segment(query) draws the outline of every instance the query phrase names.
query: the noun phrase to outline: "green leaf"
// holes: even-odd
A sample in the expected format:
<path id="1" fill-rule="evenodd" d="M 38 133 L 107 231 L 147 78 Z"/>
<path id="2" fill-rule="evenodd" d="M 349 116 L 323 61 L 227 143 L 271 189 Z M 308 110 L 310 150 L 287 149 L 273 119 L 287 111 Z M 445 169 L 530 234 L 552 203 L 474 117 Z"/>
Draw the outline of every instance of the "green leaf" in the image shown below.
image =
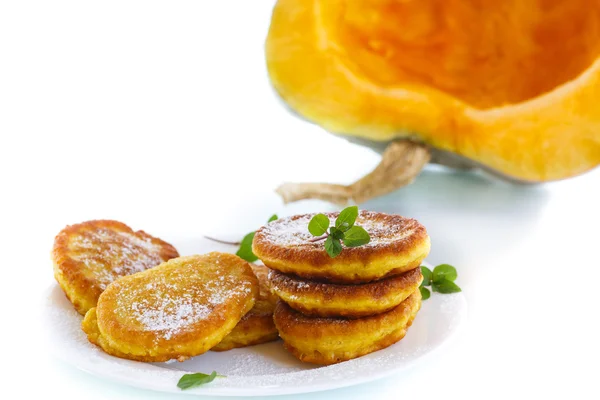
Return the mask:
<path id="1" fill-rule="evenodd" d="M 341 211 L 335 222 L 335 227 L 345 232 L 351 228 L 354 224 L 358 215 L 358 206 L 350 206 Z"/>
<path id="2" fill-rule="evenodd" d="M 367 231 L 363 228 L 359 226 L 352 226 L 349 230 L 345 232 L 343 239 L 344 244 L 348 247 L 355 247 L 359 246 L 364 245 L 370 242 L 370 237 Z"/>
<path id="3" fill-rule="evenodd" d="M 438 282 L 433 282 L 432 286 L 432 290 L 435 292 L 446 294 L 452 293 L 461 292 L 461 289 L 453 282 L 445 279 Z"/>
<path id="4" fill-rule="evenodd" d="M 331 258 L 334 258 L 340 254 L 342 250 L 342 246 L 340 241 L 339 239 L 335 239 L 331 236 L 328 236 L 325 242 L 325 249 L 328 254 Z"/>
<path id="5" fill-rule="evenodd" d="M 249 262 L 254 262 L 258 260 L 258 257 L 253 253 L 252 248 L 252 243 L 256 232 L 251 232 L 245 236 L 240 243 L 240 247 L 236 253 L 236 255 Z M 267 223 L 269 223 L 278 219 L 277 214 L 273 214 L 269 219 Z"/>
<path id="6" fill-rule="evenodd" d="M 423 274 L 423 280 L 421 284 L 421 286 L 427 286 L 431 285 L 432 271 L 428 268 L 424 266 L 421 266 L 422 276 Z"/>
<path id="7" fill-rule="evenodd" d="M 424 287 L 420 287 L 419 289 L 421 293 L 422 299 L 422 300 L 426 300 L 431 297 L 430 296 L 431 294 L 429 289 Z"/>
<path id="8" fill-rule="evenodd" d="M 337 229 L 341 231 L 342 232 L 346 232 L 347 230 L 351 228 L 351 226 L 346 222 L 342 222 Z"/>
<path id="9" fill-rule="evenodd" d="M 318 214 L 313 216 L 309 223 L 308 228 L 309 232 L 314 236 L 320 236 L 324 234 L 329 227 L 330 222 L 328 217 L 323 214 Z"/>
<path id="10" fill-rule="evenodd" d="M 216 371 L 213 371 L 210 375 L 202 373 L 186 374 L 181 377 L 177 384 L 178 387 L 183 390 L 199 386 L 213 381 L 217 376 Z"/>
<path id="11" fill-rule="evenodd" d="M 345 236 L 344 232 L 334 227 L 331 227 L 330 230 L 330 235 L 335 239 L 343 239 Z"/>
<path id="12" fill-rule="evenodd" d="M 433 273 L 432 279 L 434 283 L 436 282 L 440 282 L 443 280 L 454 281 L 457 277 L 457 273 L 456 268 L 448 264 L 440 264 L 434 268 Z"/>
<path id="13" fill-rule="evenodd" d="M 241 242 L 239 250 L 236 253 L 236 255 L 249 262 L 253 262 L 259 259 L 252 251 L 252 242 L 255 236 L 255 232 L 251 232 L 244 237 Z"/>

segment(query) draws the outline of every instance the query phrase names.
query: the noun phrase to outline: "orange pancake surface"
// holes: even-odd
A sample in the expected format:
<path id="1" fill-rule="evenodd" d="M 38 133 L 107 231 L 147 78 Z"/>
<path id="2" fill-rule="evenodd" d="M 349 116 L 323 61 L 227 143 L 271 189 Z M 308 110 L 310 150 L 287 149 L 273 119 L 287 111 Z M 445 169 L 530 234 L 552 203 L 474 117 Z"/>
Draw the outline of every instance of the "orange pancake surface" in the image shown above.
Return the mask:
<path id="1" fill-rule="evenodd" d="M 91 308 L 95 306 L 100 295 L 110 283 L 120 277 L 130 275 L 156 266 L 163 262 L 179 256 L 177 250 L 171 245 L 142 231 L 134 231 L 122 222 L 107 220 L 93 220 L 65 227 L 56 237 L 52 253 L 55 278 L 67 296 L 79 313 L 84 314 Z"/>
<path id="2" fill-rule="evenodd" d="M 344 246 L 340 255 L 332 259 L 325 251 L 324 240 L 315 240 L 308 230 L 308 223 L 315 214 L 307 214 L 278 219 L 259 229 L 254 236 L 253 251 L 266 266 L 286 274 L 293 274 L 305 278 L 338 283 L 363 283 L 402 273 L 420 266 L 422 260 L 429 254 L 430 240 L 425 228 L 418 221 L 398 215 L 393 215 L 377 212 L 361 210 L 355 224 L 364 228 L 370 235 L 370 243 L 358 247 L 348 248 Z M 339 213 L 326 213 L 332 226 Z"/>

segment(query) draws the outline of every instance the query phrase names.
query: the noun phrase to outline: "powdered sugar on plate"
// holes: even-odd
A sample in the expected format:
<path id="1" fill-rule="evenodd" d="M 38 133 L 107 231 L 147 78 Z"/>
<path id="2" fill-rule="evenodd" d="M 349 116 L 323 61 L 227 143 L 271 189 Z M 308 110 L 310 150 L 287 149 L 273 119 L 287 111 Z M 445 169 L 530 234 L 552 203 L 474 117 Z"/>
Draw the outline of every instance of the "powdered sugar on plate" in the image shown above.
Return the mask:
<path id="1" fill-rule="evenodd" d="M 141 388 L 180 394 L 238 396 L 260 396 L 309 392 L 353 385 L 379 378 L 412 366 L 423 357 L 438 348 L 454 335 L 466 318 L 466 303 L 463 294 L 443 295 L 434 294 L 423 305 L 413 324 L 403 340 L 387 348 L 359 358 L 331 366 L 321 367 L 300 362 L 284 349 L 281 341 L 222 352 L 209 352 L 183 362 L 145 363 L 121 359 L 108 355 L 90 343 L 80 327 L 81 318 L 56 284 L 47 292 L 44 313 L 44 327 L 49 341 L 48 346 L 60 359 L 97 376 Z M 202 372 L 209 373 L 214 370 L 227 377 L 218 379 L 205 386 L 186 391 L 178 389 L 176 384 L 184 373 Z M 153 324 L 161 320 L 158 314 Z"/>

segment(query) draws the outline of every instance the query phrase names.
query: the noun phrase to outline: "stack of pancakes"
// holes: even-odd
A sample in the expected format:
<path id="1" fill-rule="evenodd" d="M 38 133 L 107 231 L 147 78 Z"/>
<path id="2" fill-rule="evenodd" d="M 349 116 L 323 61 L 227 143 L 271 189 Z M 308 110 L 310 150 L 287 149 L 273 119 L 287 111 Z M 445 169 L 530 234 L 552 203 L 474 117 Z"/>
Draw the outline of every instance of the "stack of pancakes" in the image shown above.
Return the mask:
<path id="1" fill-rule="evenodd" d="M 420 308 L 421 300 L 419 286 L 423 278 L 419 266 L 429 252 L 430 240 L 424 227 L 414 219 L 361 210 L 355 224 L 361 226 L 369 233 L 371 240 L 367 245 L 343 249 L 339 256 L 332 258 L 326 253 L 323 242 L 309 233 L 308 224 L 314 214 L 299 215 L 271 222 L 257 231 L 253 243 L 253 251 L 270 270 L 268 277 L 273 291 L 280 299 L 274 312 L 274 321 L 287 350 L 302 361 L 320 364 L 331 364 L 355 358 L 389 346 L 403 338 Z M 332 225 L 339 213 L 328 213 Z"/>

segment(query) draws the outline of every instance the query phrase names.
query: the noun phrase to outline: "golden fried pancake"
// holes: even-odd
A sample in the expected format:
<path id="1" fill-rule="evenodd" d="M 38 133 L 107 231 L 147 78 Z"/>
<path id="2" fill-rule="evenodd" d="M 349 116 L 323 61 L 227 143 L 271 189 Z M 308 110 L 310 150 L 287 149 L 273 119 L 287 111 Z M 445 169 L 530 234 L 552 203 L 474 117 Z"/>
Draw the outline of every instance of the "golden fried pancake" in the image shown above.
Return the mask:
<path id="1" fill-rule="evenodd" d="M 248 263 L 235 255 L 215 252 L 204 255 L 189 256 L 173 259 L 146 271 L 120 278 L 109 285 L 99 298 L 97 307 L 89 310 L 81 326 L 91 342 L 99 346 L 107 353 L 118 357 L 149 362 L 166 361 L 172 359 L 183 360 L 204 353 L 221 341 L 253 306 L 258 292 L 258 283 Z"/>
<path id="2" fill-rule="evenodd" d="M 79 313 L 84 314 L 91 308 L 95 306 L 101 293 L 111 282 L 120 277 L 133 274 L 156 266 L 165 261 L 178 256 L 177 250 L 169 244 L 142 231 L 134 231 L 126 225 L 117 221 L 103 220 L 95 220 L 69 226 L 65 228 L 56 236 L 52 253 L 54 273 L 56 279 L 68 298 Z"/>
<path id="3" fill-rule="evenodd" d="M 316 282 L 291 275 L 286 275 L 274 270 L 270 270 L 268 277 L 275 294 L 294 309 L 304 314 L 325 317 L 338 317 L 357 318 L 377 314 L 388 311 L 397 306 L 408 297 L 417 290 L 423 278 L 419 267 L 402 274 L 363 284 L 348 285 Z"/>
<path id="4" fill-rule="evenodd" d="M 332 259 L 326 252 L 323 240 L 318 241 L 308 232 L 308 224 L 314 214 L 299 215 L 276 220 L 259 229 L 254 236 L 253 251 L 263 262 L 268 267 L 284 273 L 297 275 L 302 277 L 338 283 L 363 283 L 402 273 L 417 268 L 428 254 L 430 247 L 430 239 L 424 227 L 415 220 L 400 216 L 361 210 L 355 224 L 361 226 L 370 234 L 371 242 L 362 246 L 351 248 L 344 247 L 340 255 Z M 326 213 L 332 226 L 339 213 Z"/>
<path id="5" fill-rule="evenodd" d="M 302 361 L 325 365 L 332 364 L 356 358 L 392 345 L 403 338 L 420 308 L 421 300 L 421 293 L 417 290 L 399 305 L 388 312 L 358 319 L 310 317 L 296 311 L 280 300 L 277 305 L 274 316 L 275 323 L 284 342 L 284 347 Z"/>
<path id="6" fill-rule="evenodd" d="M 277 297 L 271 291 L 267 276 L 269 270 L 263 265 L 251 265 L 252 269 L 258 280 L 260 289 L 258 298 L 255 303 L 254 307 L 246 314 L 231 332 L 217 345 L 210 350 L 217 351 L 223 351 L 257 344 L 264 343 L 278 339 L 278 332 L 274 324 L 273 318 L 273 314 L 277 300 Z"/>

